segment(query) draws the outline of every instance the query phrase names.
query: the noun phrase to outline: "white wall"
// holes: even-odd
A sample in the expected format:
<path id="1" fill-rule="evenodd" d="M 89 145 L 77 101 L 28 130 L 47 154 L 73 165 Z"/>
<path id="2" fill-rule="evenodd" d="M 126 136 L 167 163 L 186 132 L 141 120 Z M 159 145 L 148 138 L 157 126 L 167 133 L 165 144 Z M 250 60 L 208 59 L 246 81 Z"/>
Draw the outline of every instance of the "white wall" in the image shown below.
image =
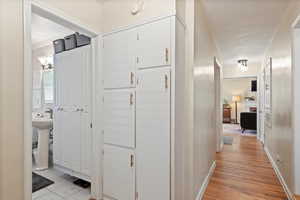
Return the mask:
<path id="1" fill-rule="evenodd" d="M 38 101 L 38 97 L 40 97 L 40 101 L 41 101 L 42 93 L 42 67 L 40 61 L 39 63 L 39 58 L 42 57 L 46 57 L 53 56 L 54 54 L 54 50 L 52 44 L 47 46 L 46 46 L 35 49 L 33 49 L 32 56 L 33 75 L 33 99 L 33 105 L 34 109 L 36 106 L 35 106 Z M 43 105 L 42 104 L 40 108 L 42 108 Z"/>
<path id="2" fill-rule="evenodd" d="M 224 78 L 240 77 L 247 76 L 257 76 L 258 73 L 261 68 L 261 63 L 249 63 L 248 66 L 249 67 L 248 71 L 244 72 L 241 71 L 237 65 L 231 66 L 225 66 L 223 69 Z"/>
<path id="3" fill-rule="evenodd" d="M 292 57 L 292 25 L 300 12 L 300 1 L 291 1 L 291 2 L 283 17 L 280 25 L 266 53 L 266 61 L 272 56 L 272 116 L 271 120 L 272 126 L 272 130 L 266 133 L 266 138 L 265 145 L 269 150 L 290 190 L 295 190 L 295 182 L 294 178 L 295 172 L 300 169 L 294 167 L 294 160 L 299 158 L 295 158 L 293 154 L 294 149 L 294 138 L 298 137 L 299 133 L 298 129 L 293 130 L 293 124 L 299 123 L 299 121 L 293 121 L 293 112 L 297 113 L 293 107 L 293 87 L 292 80 L 294 67 L 296 68 L 299 66 L 293 66 Z M 300 194 L 299 190 L 295 191 Z"/>
<path id="4" fill-rule="evenodd" d="M 194 200 L 199 191 L 215 159 L 216 149 L 216 145 L 215 103 L 214 80 L 214 56 L 219 56 L 209 28 L 207 20 L 205 16 L 204 9 L 201 1 L 195 1 L 195 39 L 194 74 L 194 134 L 193 153 L 194 157 L 193 160 L 194 164 L 193 168 L 194 178 Z"/>
<path id="5" fill-rule="evenodd" d="M 103 1 L 103 32 L 106 33 L 122 27 L 139 23 L 153 18 L 174 14 L 176 7 L 175 0 L 144 0 L 144 8 L 141 12 L 136 15 L 131 15 L 131 11 L 134 5 L 138 1 L 134 0 L 110 0 L 108 1 Z"/>
<path id="6" fill-rule="evenodd" d="M 294 117 L 293 121 L 294 127 L 293 126 L 294 134 L 294 169 L 300 169 L 300 147 L 299 149 L 300 143 L 300 134 L 297 134 L 294 132 L 300 130 L 300 124 L 297 122 L 300 122 L 300 88 L 299 89 L 300 83 L 300 67 L 299 69 L 300 63 L 300 29 L 296 29 L 294 33 L 294 63 L 293 74 L 293 78 L 294 100 L 293 98 L 294 111 L 293 115 Z M 296 194 L 300 194 L 300 170 L 295 170 L 295 175 L 294 173 L 295 178 L 294 180 L 295 188 L 295 192 Z"/>
<path id="7" fill-rule="evenodd" d="M 249 112 L 249 108 L 252 107 L 256 107 L 256 101 L 254 102 L 250 102 L 245 100 L 245 97 L 253 96 L 256 97 L 256 92 L 251 92 L 251 82 L 252 80 L 256 80 L 256 78 L 236 78 L 234 79 L 224 79 L 223 82 L 223 99 L 221 100 L 227 100 L 229 104 L 230 104 L 232 109 L 231 114 L 231 119 L 235 119 L 235 102 L 232 101 L 232 97 L 233 95 L 237 95 L 241 97 L 241 101 L 237 104 L 238 113 L 237 114 L 238 122 L 240 122 L 240 113 L 243 112 Z"/>
<path id="8" fill-rule="evenodd" d="M 0 199 L 3 200 L 8 199 L 23 200 L 23 171 L 24 169 L 23 160 L 23 79 L 23 23 L 22 0 L 1 0 L 0 3 L 0 80 L 0 159 Z"/>
<path id="9" fill-rule="evenodd" d="M 77 21 L 86 26 L 92 30 L 100 34 L 103 30 L 102 15 L 103 17 L 102 8 L 103 8 L 102 4 L 102 0 L 33 0 L 40 3 L 41 3 L 41 5 L 57 10 L 64 14 L 73 18 Z"/>

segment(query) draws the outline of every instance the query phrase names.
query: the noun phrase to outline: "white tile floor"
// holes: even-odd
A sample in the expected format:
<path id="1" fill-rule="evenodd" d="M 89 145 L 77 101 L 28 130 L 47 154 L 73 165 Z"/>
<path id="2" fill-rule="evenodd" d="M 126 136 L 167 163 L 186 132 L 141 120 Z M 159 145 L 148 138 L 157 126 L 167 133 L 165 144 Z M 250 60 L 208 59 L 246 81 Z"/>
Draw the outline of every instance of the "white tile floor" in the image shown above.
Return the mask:
<path id="1" fill-rule="evenodd" d="M 88 200 L 90 197 L 90 188 L 86 189 L 84 189 L 80 187 L 73 184 L 73 181 L 77 179 L 73 177 L 72 177 L 52 168 L 51 169 L 43 171 L 35 171 L 35 174 L 36 173 L 55 182 L 55 183 L 47 187 L 32 194 L 32 200 Z"/>

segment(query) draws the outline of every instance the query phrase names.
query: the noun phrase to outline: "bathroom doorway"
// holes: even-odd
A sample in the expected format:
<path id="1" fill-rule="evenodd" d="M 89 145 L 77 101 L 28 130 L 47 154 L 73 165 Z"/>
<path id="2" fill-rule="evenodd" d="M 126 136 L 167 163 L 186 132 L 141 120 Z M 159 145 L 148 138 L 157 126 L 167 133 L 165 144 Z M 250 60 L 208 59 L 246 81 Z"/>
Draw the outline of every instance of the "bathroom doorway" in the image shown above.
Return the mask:
<path id="1" fill-rule="evenodd" d="M 93 143 L 98 136 L 96 132 L 97 126 L 93 126 L 97 109 L 95 101 L 96 87 L 95 73 L 100 73 L 96 70 L 98 46 L 100 42 L 97 38 L 97 34 L 68 17 L 60 14 L 48 7 L 29 1 L 25 1 L 25 43 L 24 47 L 25 67 L 24 77 L 25 97 L 25 122 L 24 126 L 25 140 L 25 200 L 56 199 L 72 199 L 85 200 L 91 198 L 99 198 L 100 190 L 100 171 L 95 169 L 100 169 L 100 157 L 96 154 L 98 146 Z M 83 101 L 74 103 L 78 98 Z M 68 42 L 75 38 L 76 42 Z M 58 104 L 61 99 L 64 103 Z M 79 41 L 83 42 L 78 46 Z"/>

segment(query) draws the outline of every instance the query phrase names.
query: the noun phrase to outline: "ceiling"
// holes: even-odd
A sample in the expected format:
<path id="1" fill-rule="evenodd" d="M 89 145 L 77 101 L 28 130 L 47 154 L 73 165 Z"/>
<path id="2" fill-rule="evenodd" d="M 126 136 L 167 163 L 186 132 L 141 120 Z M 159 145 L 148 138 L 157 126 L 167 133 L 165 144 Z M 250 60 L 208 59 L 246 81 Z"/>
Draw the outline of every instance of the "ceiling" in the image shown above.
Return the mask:
<path id="1" fill-rule="evenodd" d="M 57 39 L 62 38 L 65 36 L 72 34 L 74 31 L 71 30 L 53 22 L 45 18 L 39 16 L 35 14 L 32 14 L 32 42 L 33 46 L 44 46 L 52 43 L 52 41 Z"/>
<path id="2" fill-rule="evenodd" d="M 204 5 L 209 22 L 222 60 L 224 67 L 233 66 L 237 66 L 237 60 L 245 58 L 249 60 L 249 67 L 253 64 L 258 64 L 263 60 L 264 54 L 280 22 L 285 10 L 288 6 L 289 0 L 204 0 Z"/>

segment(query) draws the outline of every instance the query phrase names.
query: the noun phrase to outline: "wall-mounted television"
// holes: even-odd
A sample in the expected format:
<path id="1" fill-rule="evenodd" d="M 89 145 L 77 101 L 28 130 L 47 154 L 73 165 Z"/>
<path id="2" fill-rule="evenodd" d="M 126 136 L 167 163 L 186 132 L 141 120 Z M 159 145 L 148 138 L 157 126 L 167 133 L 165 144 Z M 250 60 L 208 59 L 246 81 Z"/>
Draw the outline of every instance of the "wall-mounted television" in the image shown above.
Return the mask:
<path id="1" fill-rule="evenodd" d="M 251 83 L 251 91 L 253 92 L 257 92 L 257 80 L 252 80 Z"/>

